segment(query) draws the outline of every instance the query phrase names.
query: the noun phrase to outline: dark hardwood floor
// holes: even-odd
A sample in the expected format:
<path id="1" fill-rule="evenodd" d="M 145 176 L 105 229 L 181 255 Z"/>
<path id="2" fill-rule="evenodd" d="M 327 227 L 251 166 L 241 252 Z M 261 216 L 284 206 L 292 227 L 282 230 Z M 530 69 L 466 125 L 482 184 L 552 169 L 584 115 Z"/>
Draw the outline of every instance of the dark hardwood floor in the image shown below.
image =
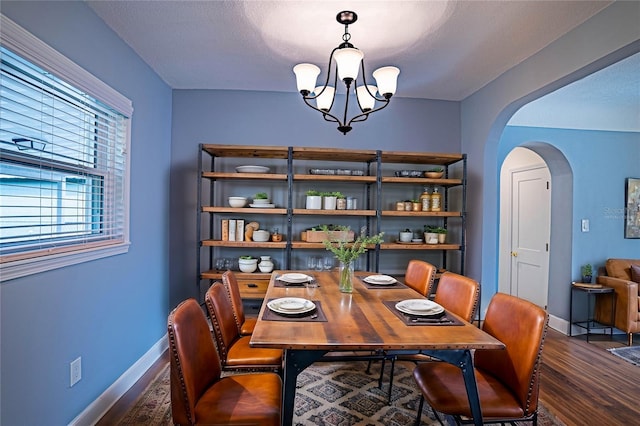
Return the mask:
<path id="1" fill-rule="evenodd" d="M 635 366 L 609 353 L 606 348 L 624 346 L 625 336 L 617 337 L 615 342 L 599 336 L 591 338 L 591 343 L 587 343 L 582 336 L 570 338 L 549 328 L 543 352 L 543 362 L 540 389 L 540 399 L 549 410 L 568 426 L 613 425 L 633 425 L 640 424 L 640 405 L 638 401 L 640 394 L 640 366 Z M 167 351 L 138 382 L 116 403 L 96 425 L 101 426 L 110 426 L 118 423 L 149 383 L 170 360 Z"/>

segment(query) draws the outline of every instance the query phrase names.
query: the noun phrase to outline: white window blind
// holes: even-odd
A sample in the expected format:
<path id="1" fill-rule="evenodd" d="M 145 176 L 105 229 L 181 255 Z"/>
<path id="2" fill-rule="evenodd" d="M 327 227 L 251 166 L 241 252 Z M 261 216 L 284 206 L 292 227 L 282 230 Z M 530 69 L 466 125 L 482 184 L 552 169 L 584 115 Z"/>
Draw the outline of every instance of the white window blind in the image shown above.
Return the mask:
<path id="1" fill-rule="evenodd" d="M 86 257 L 87 251 L 128 244 L 128 143 L 130 118 L 83 90 L 20 56 L 5 46 L 0 46 L 0 261 L 2 280 L 7 279 L 6 267 L 13 262 L 28 263 L 28 268 L 9 277 L 22 276 L 26 270 L 42 270 L 34 267 L 33 262 L 48 260 L 55 268 L 68 263 L 60 260 L 61 256 L 82 252 L 86 254 L 70 263 L 76 263 Z"/>

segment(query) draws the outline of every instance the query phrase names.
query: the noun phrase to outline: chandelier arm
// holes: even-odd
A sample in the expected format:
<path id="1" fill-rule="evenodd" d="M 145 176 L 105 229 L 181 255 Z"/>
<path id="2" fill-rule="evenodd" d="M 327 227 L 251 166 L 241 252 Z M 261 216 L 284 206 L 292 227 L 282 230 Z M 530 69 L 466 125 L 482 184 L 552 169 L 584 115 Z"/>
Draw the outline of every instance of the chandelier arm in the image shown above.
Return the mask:
<path id="1" fill-rule="evenodd" d="M 342 126 L 342 122 L 334 115 L 327 111 L 318 108 L 309 102 L 309 99 L 315 99 L 315 97 L 307 97 L 303 96 L 303 99 L 306 105 L 315 110 L 323 114 L 323 117 L 326 121 L 335 122 Z M 331 117 L 332 119 L 333 120 L 328 119 L 327 116 Z"/>
<path id="2" fill-rule="evenodd" d="M 347 124 L 348 127 L 352 122 L 358 122 L 365 121 L 368 117 L 369 115 L 373 113 L 381 110 L 387 107 L 389 103 L 390 99 L 382 99 L 383 105 L 377 108 L 364 112 L 361 114 L 354 116 Z"/>

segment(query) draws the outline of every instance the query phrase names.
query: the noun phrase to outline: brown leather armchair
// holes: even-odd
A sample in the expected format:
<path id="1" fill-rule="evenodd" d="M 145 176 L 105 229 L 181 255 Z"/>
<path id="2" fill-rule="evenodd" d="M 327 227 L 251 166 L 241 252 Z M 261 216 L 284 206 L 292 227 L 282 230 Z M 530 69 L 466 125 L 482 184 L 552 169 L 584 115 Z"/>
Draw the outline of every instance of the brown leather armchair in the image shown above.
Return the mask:
<path id="1" fill-rule="evenodd" d="M 597 283 L 614 289 L 615 296 L 610 294 L 605 294 L 601 295 L 596 299 L 595 316 L 596 321 L 606 324 L 610 324 L 612 316 L 611 307 L 611 297 L 615 297 L 614 326 L 628 335 L 628 344 L 632 346 L 633 338 L 633 333 L 640 332 L 640 283 L 632 281 L 631 265 L 636 265 L 640 268 L 640 259 L 617 259 L 611 258 L 606 261 L 605 267 L 599 268 L 597 279 Z"/>
<path id="2" fill-rule="evenodd" d="M 173 422 L 177 425 L 211 425 L 215 424 L 276 426 L 280 424 L 282 381 L 276 373 L 237 374 L 221 378 L 221 362 L 215 347 L 204 312 L 195 299 L 188 299 L 175 308 L 168 317 L 168 332 L 170 356 L 170 366 L 171 406 Z"/>

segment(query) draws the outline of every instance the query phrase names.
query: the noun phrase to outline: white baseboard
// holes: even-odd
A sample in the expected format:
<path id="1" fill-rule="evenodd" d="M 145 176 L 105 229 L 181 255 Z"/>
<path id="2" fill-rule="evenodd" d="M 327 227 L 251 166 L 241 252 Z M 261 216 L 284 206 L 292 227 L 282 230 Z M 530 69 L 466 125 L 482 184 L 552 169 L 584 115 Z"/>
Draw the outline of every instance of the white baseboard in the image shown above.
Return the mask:
<path id="1" fill-rule="evenodd" d="M 142 376 L 153 364 L 168 348 L 168 337 L 166 334 L 157 342 L 137 361 L 126 371 L 94 401 L 69 423 L 70 426 L 83 426 L 95 425 L 106 413 Z"/>

